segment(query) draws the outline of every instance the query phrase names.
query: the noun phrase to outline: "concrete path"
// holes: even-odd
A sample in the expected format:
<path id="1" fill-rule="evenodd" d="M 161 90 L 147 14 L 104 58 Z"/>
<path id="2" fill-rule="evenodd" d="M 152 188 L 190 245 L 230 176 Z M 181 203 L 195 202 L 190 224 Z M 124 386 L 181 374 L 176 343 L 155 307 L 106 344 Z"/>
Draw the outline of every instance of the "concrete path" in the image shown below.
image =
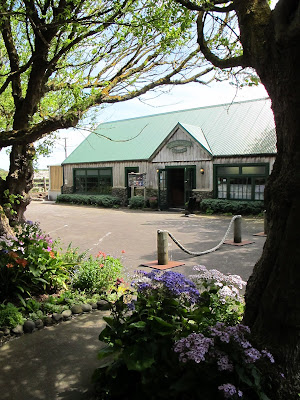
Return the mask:
<path id="1" fill-rule="evenodd" d="M 69 321 L 63 322 L 56 326 L 48 327 L 30 334 L 26 334 L 5 344 L 0 349 L 0 400 L 87 400 L 91 398 L 91 377 L 93 372 L 99 365 L 97 354 L 101 347 L 98 337 L 105 324 L 102 318 L 105 313 L 101 311 L 97 311 L 79 316 Z"/>

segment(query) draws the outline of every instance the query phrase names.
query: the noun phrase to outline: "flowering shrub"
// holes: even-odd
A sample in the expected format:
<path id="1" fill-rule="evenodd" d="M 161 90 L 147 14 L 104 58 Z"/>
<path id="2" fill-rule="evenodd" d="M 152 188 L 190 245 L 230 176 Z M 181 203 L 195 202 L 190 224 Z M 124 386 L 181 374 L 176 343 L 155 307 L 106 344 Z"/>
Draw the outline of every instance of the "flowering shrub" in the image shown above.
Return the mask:
<path id="1" fill-rule="evenodd" d="M 67 272 L 63 266 L 59 254 L 54 248 L 55 244 L 50 237 L 42 232 L 37 223 L 27 222 L 19 227 L 14 236 L 0 236 L 0 301 L 4 301 L 5 299 L 18 297 L 24 303 L 23 296 L 29 296 L 53 289 L 65 286 L 65 282 L 68 278 Z"/>
<path id="2" fill-rule="evenodd" d="M 261 373 L 264 363 L 271 364 L 274 360 L 266 350 L 260 351 L 252 346 L 249 328 L 239 324 L 242 306 L 242 297 L 237 290 L 245 285 L 240 277 L 224 275 L 215 270 L 209 272 L 203 267 L 197 267 L 199 274 L 192 277 L 193 281 L 178 273 L 154 271 L 150 272 L 139 271 L 134 278 L 131 289 L 111 303 L 111 316 L 104 318 L 107 323 L 106 328 L 100 334 L 99 339 L 108 345 L 98 353 L 103 365 L 94 372 L 94 380 L 99 396 L 102 400 L 115 399 L 134 399 L 211 400 L 226 398 L 268 399 L 263 390 L 264 379 Z"/>
<path id="3" fill-rule="evenodd" d="M 114 286 L 117 279 L 120 278 L 120 274 L 122 269 L 122 265 L 119 260 L 102 252 L 99 252 L 95 260 L 93 257 L 89 257 L 86 261 L 84 261 L 75 269 L 71 280 L 73 288 L 83 290 L 90 293 L 95 293 L 104 292 L 110 290 Z"/>
<path id="4" fill-rule="evenodd" d="M 244 304 L 243 296 L 240 294 L 240 290 L 246 285 L 246 282 L 242 280 L 240 276 L 236 275 L 223 275 L 220 271 L 213 269 L 208 271 L 204 265 L 198 265 L 193 268 L 199 273 L 188 276 L 196 285 L 201 294 L 202 302 L 206 302 L 206 303 L 210 310 L 210 322 L 220 322 L 222 321 L 228 324 L 235 324 L 242 319 Z"/>
<path id="5" fill-rule="evenodd" d="M 181 274 L 169 271 L 164 272 L 156 271 L 147 272 L 139 271 L 134 278 L 132 285 L 135 296 L 129 291 L 111 304 L 112 317 L 106 318 L 107 326 L 101 333 L 99 339 L 109 344 L 106 348 L 100 352 L 99 357 L 104 359 L 108 356 L 112 356 L 112 361 L 96 371 L 94 377 L 100 389 L 101 399 L 127 398 L 126 394 L 134 399 L 141 398 L 149 399 L 156 398 L 176 399 L 180 392 L 176 385 L 180 378 L 183 371 L 181 364 L 173 350 L 175 341 L 199 331 L 207 332 L 209 326 L 214 325 L 216 318 L 209 293 L 211 289 L 207 288 L 201 293 L 198 289 L 196 283 Z M 134 395 L 132 385 L 133 381 L 135 386 Z M 221 305 L 226 308 L 226 303 Z"/>
<path id="6" fill-rule="evenodd" d="M 181 339 L 175 343 L 174 351 L 179 354 L 179 361 L 185 365 L 184 372 L 181 379 L 184 381 L 187 374 L 190 378 L 194 374 L 194 382 L 189 389 L 193 393 L 199 391 L 199 381 L 201 381 L 202 395 L 205 387 L 208 392 L 205 398 L 218 398 L 218 392 L 226 399 L 234 399 L 243 398 L 250 399 L 254 398 L 263 399 L 268 399 L 263 390 L 262 384 L 266 381 L 262 373 L 264 363 L 275 363 L 271 354 L 265 350 L 260 351 L 252 346 L 251 341 L 250 330 L 248 327 L 241 324 L 234 326 L 227 326 L 223 323 L 218 323 L 210 328 L 206 336 L 201 333 L 194 333 L 185 338 Z"/>

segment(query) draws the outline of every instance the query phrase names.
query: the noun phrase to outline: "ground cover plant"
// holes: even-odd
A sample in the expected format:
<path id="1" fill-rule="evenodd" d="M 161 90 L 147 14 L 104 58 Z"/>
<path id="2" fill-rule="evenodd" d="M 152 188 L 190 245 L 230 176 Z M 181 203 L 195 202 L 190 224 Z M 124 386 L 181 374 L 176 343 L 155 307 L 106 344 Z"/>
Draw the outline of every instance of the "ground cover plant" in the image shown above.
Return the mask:
<path id="1" fill-rule="evenodd" d="M 58 248 L 59 244 L 53 240 L 41 230 L 38 223 L 28 222 L 18 225 L 15 230 L 13 235 L 1 235 L 0 240 L 0 327 L 6 327 L 11 328 L 22 323 L 25 317 L 36 320 L 54 313 L 60 313 L 64 310 L 70 308 L 74 305 L 88 303 L 92 304 L 106 297 L 119 286 L 121 282 L 122 265 L 120 260 L 100 252 L 94 257 L 87 257 L 86 252 L 81 253 L 70 245 L 65 252 Z"/>
<path id="2" fill-rule="evenodd" d="M 204 266 L 196 266 L 195 274 L 188 278 L 178 273 L 167 271 L 138 272 L 126 293 L 111 304 L 111 317 L 105 317 L 108 326 L 100 333 L 99 339 L 107 344 L 98 354 L 102 364 L 95 372 L 93 377 L 99 399 L 166 399 L 185 400 L 204 399 L 209 400 L 226 398 L 235 399 L 268 399 L 269 375 L 264 374 L 265 368 L 272 369 L 274 362 L 272 355 L 266 349 L 258 349 L 252 345 L 250 329 L 241 323 L 243 313 L 244 301 L 239 291 L 245 284 L 239 276 L 222 274 L 217 270 L 208 271 Z"/>

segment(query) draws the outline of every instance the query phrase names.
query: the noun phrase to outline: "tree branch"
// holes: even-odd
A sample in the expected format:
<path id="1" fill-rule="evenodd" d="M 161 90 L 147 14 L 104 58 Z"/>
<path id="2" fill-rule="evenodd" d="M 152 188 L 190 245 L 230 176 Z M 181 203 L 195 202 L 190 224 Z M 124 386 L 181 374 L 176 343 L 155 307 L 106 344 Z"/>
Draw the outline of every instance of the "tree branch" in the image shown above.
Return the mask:
<path id="1" fill-rule="evenodd" d="M 14 44 L 9 18 L 4 18 L 4 16 L 1 24 L 3 40 L 7 51 L 10 63 L 10 68 L 12 73 L 9 80 L 12 82 L 12 93 L 14 101 L 16 107 L 19 105 L 22 98 L 22 90 L 21 83 L 20 74 L 16 73 L 19 71 L 19 57 L 16 48 Z M 9 82 L 5 82 L 3 91 L 5 90 Z"/>
<path id="2" fill-rule="evenodd" d="M 29 68 L 32 63 L 33 58 L 31 57 L 29 61 L 26 64 L 19 68 L 19 70 L 9 74 L 9 75 L 4 83 L 0 88 L 0 95 L 4 92 L 11 81 L 18 75 L 20 75 L 19 76 Z"/>
<path id="3" fill-rule="evenodd" d="M 198 41 L 201 51 L 207 60 L 211 62 L 214 66 L 222 69 L 235 67 L 239 66 L 246 67 L 251 66 L 247 64 L 245 59 L 243 56 L 233 57 L 222 59 L 217 56 L 211 52 L 204 37 L 204 12 L 199 12 L 197 20 L 197 25 Z"/>
<path id="4" fill-rule="evenodd" d="M 210 1 L 209 3 L 204 2 L 202 5 L 198 5 L 193 2 L 189 0 L 175 0 L 175 1 L 191 11 L 199 11 L 199 12 L 203 11 L 203 12 L 207 11 L 222 12 L 220 13 L 228 12 L 234 10 L 234 3 L 230 0 L 227 1 L 217 0 Z M 231 3 L 227 6 L 219 7 L 216 5 L 220 5 L 225 3 Z"/>

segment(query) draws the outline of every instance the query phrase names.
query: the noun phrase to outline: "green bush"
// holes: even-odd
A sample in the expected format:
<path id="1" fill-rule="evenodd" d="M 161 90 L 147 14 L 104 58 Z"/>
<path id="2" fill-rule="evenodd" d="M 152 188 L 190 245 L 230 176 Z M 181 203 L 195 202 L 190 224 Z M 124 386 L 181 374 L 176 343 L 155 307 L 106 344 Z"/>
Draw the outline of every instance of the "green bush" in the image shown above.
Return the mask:
<path id="1" fill-rule="evenodd" d="M 10 303 L 6 305 L 1 304 L 0 307 L 0 327 L 4 327 L 13 328 L 18 325 L 22 325 L 24 322 L 22 315 L 19 311 L 17 307 Z"/>
<path id="2" fill-rule="evenodd" d="M 122 266 L 119 260 L 105 254 L 100 251 L 96 259 L 89 257 L 87 261 L 82 262 L 74 272 L 72 279 L 72 284 L 73 288 L 77 289 L 82 290 L 89 293 L 101 293 L 110 290 L 112 286 L 114 286 L 116 281 L 120 276 L 121 271 L 123 267 Z"/>
<path id="3" fill-rule="evenodd" d="M 0 301 L 18 299 L 24 304 L 24 298 L 29 296 L 43 293 L 65 287 L 68 280 L 68 272 L 59 254 L 55 249 L 56 244 L 49 236 L 42 232 L 38 224 L 28 221 L 17 229 L 14 236 L 2 235 L 0 238 Z"/>
<path id="4" fill-rule="evenodd" d="M 74 194 L 62 194 L 57 196 L 56 202 L 59 203 L 67 203 L 78 204 L 93 205 L 111 208 L 115 206 L 120 205 L 120 199 L 117 197 L 110 195 L 94 195 Z"/>
<path id="5" fill-rule="evenodd" d="M 261 201 L 240 201 L 232 200 L 210 199 L 203 199 L 200 204 L 200 210 L 208 214 L 217 213 L 226 213 L 247 215 L 248 214 L 256 215 L 261 213 L 264 209 L 264 203 Z"/>
<path id="6" fill-rule="evenodd" d="M 136 209 L 143 208 L 145 204 L 144 197 L 142 196 L 134 196 L 129 199 L 129 207 L 133 209 Z"/>
<path id="7" fill-rule="evenodd" d="M 153 209 L 157 209 L 158 205 L 158 198 L 154 196 L 152 197 L 151 197 L 148 199 L 150 208 Z"/>

